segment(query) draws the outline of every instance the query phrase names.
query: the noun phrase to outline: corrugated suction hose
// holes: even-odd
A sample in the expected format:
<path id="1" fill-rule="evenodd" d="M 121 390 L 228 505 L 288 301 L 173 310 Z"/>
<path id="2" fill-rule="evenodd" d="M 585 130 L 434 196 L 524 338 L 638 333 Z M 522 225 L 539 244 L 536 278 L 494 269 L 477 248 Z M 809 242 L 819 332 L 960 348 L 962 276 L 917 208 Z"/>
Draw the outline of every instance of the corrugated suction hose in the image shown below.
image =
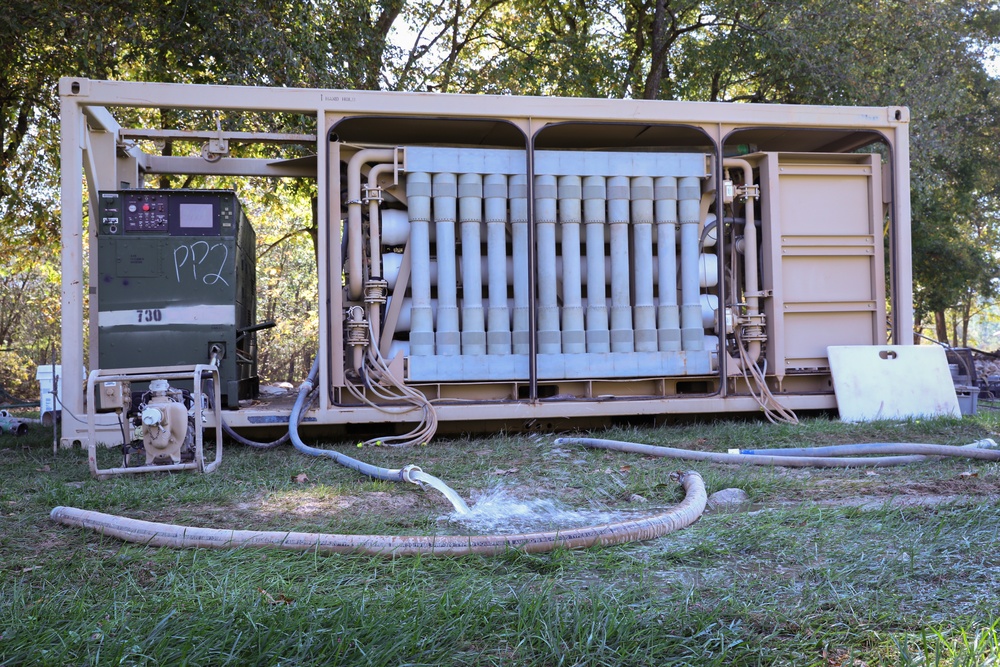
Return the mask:
<path id="1" fill-rule="evenodd" d="M 696 471 L 672 473 L 671 477 L 683 485 L 686 496 L 680 504 L 663 513 L 644 518 L 575 529 L 507 535 L 426 536 L 354 535 L 269 531 L 238 530 L 190 527 L 132 519 L 114 515 L 68 507 L 55 507 L 50 515 L 53 520 L 64 525 L 81 527 L 125 541 L 147 545 L 177 548 L 207 548 L 228 549 L 242 547 L 276 548 L 295 551 L 389 556 L 432 555 L 436 556 L 495 555 L 510 550 L 539 553 L 559 548 L 573 549 L 613 545 L 656 538 L 694 523 L 703 513 L 707 500 L 703 479 Z"/>

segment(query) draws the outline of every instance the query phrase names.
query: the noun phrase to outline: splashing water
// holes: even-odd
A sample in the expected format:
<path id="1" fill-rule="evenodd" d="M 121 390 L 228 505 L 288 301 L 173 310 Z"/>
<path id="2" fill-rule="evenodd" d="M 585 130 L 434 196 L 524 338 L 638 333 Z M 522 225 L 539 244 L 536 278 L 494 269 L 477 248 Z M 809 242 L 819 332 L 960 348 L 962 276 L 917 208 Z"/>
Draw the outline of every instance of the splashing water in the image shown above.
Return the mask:
<path id="1" fill-rule="evenodd" d="M 454 513 L 441 518 L 473 532 L 487 534 L 513 534 L 527 532 L 536 532 L 596 525 L 620 520 L 629 513 L 570 509 L 560 502 L 549 499 L 519 499 L 503 488 L 498 487 L 483 493 L 475 502 L 467 514 Z"/>
<path id="2" fill-rule="evenodd" d="M 450 487 L 438 478 L 419 470 L 413 470 L 409 474 L 415 480 L 434 488 L 443 494 L 453 505 L 458 515 L 465 515 L 470 513 L 470 509 L 463 499 Z"/>

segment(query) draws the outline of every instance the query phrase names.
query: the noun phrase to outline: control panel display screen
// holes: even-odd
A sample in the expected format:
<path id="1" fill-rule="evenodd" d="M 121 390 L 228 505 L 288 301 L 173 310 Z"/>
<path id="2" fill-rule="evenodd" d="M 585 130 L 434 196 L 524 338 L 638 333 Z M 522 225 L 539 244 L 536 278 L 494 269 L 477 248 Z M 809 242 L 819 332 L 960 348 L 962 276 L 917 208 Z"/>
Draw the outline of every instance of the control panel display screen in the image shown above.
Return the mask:
<path id="1" fill-rule="evenodd" d="M 214 222 L 214 208 L 212 204 L 208 203 L 181 203 L 178 209 L 179 227 L 182 229 L 212 229 Z"/>

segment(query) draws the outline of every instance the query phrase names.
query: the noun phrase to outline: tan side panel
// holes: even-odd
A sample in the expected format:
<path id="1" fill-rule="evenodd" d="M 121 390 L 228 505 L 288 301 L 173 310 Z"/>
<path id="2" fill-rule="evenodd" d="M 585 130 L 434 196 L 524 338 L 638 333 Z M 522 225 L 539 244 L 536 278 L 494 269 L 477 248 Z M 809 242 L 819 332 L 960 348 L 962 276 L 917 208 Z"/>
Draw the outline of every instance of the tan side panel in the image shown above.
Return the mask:
<path id="1" fill-rule="evenodd" d="M 828 368 L 826 348 L 831 345 L 869 345 L 885 343 L 885 310 L 883 262 L 881 181 L 880 157 L 871 155 L 828 155 L 767 154 L 761 164 L 761 183 L 766 190 L 762 210 L 764 230 L 764 289 L 773 291 L 766 307 L 768 319 L 768 360 L 777 375 L 784 375 L 787 370 Z"/>
<path id="2" fill-rule="evenodd" d="M 837 345 L 869 345 L 871 340 L 871 314 L 864 312 L 817 312 L 815 313 L 796 313 L 785 319 L 786 347 L 785 353 L 787 359 L 792 360 L 800 367 L 826 367 L 830 364 L 827 359 L 827 347 Z"/>
<path id="3" fill-rule="evenodd" d="M 791 256 L 786 255 L 784 259 L 783 282 L 786 303 L 793 302 L 816 302 L 833 303 L 847 301 L 869 302 L 874 299 L 871 270 L 872 259 L 867 256 L 819 256 L 815 255 Z M 786 246 L 785 251 L 792 250 Z"/>
<path id="4" fill-rule="evenodd" d="M 827 167 L 781 165 L 779 169 L 781 174 L 779 199 L 784 220 L 783 232 L 815 236 L 834 234 L 838 236 L 849 235 L 866 235 L 871 233 L 869 214 L 870 199 L 869 178 L 856 167 L 831 166 Z"/>

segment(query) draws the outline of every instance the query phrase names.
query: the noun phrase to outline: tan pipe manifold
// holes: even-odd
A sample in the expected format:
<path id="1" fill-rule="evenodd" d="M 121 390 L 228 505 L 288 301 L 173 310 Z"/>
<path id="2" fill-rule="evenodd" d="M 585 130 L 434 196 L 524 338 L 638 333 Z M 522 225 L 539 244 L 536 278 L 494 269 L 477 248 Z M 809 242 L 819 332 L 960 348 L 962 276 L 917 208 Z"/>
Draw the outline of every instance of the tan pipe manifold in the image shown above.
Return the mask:
<path id="1" fill-rule="evenodd" d="M 676 472 L 671 476 L 683 485 L 686 495 L 680 504 L 663 513 L 644 518 L 576 529 L 511 535 L 441 536 L 346 535 L 273 531 L 237 530 L 191 527 L 139 520 L 69 507 L 55 507 L 50 515 L 53 520 L 64 525 L 86 528 L 125 541 L 152 546 L 229 549 L 243 547 L 276 548 L 295 551 L 389 556 L 430 555 L 440 556 L 495 555 L 510 550 L 538 553 L 560 548 L 573 549 L 613 545 L 656 538 L 694 523 L 704 511 L 707 499 L 704 483 L 698 472 Z"/>

